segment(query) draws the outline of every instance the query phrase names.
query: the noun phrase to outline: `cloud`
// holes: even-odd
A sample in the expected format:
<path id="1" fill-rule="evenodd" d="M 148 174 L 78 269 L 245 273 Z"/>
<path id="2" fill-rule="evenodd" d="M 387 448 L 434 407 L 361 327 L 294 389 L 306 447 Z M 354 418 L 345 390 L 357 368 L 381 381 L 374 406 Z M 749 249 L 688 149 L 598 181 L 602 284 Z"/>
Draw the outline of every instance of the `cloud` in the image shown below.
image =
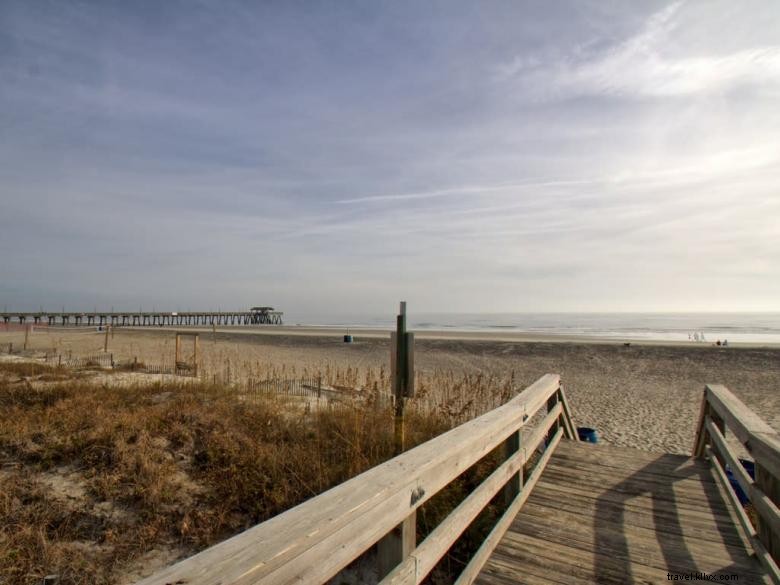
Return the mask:
<path id="1" fill-rule="evenodd" d="M 366 196 L 336 200 L 336 204 L 372 203 L 377 202 L 429 199 L 462 195 L 476 195 L 507 191 L 516 191 L 520 189 L 541 189 L 551 187 L 555 187 L 592 184 L 594 181 L 587 179 L 580 179 L 576 180 L 547 180 L 495 185 L 488 184 L 479 186 L 473 185 L 407 193 Z"/>
<path id="2" fill-rule="evenodd" d="M 701 281 L 711 284 L 736 308 L 752 308 L 755 298 L 775 299 L 780 287 L 777 183 L 780 178 L 780 111 L 771 97 L 778 87 L 778 13 L 774 0 L 731 11 L 678 2 L 650 15 L 646 4 L 554 3 L 489 5 L 480 19 L 466 4 L 441 11 L 403 2 L 361 10 L 285 5 L 231 5 L 167 3 L 163 15 L 132 4 L 56 5 L 43 10 L 25 1 L 0 2 L 0 249 L 5 250 L 0 303 L 69 303 L 81 294 L 90 308 L 98 289 L 108 303 L 209 306 L 272 302 L 287 310 L 325 306 L 370 311 L 407 297 L 418 310 L 547 310 L 598 309 L 619 296 L 635 308 L 675 307 L 675 298 L 696 299 Z M 751 282 L 733 276 L 738 267 L 750 265 Z"/>
<path id="3" fill-rule="evenodd" d="M 612 46 L 603 49 L 601 42 L 592 50 L 577 48 L 561 59 L 543 62 L 539 57 L 522 55 L 495 68 L 495 78 L 502 82 L 521 82 L 540 98 L 560 98 L 576 95 L 606 95 L 634 97 L 678 97 L 725 92 L 746 87 L 751 87 L 774 96 L 780 95 L 780 44 L 750 47 L 723 53 L 715 47 L 708 54 L 689 55 L 674 42 L 681 32 L 681 17 L 685 4 L 677 2 L 650 16 L 637 33 Z"/>

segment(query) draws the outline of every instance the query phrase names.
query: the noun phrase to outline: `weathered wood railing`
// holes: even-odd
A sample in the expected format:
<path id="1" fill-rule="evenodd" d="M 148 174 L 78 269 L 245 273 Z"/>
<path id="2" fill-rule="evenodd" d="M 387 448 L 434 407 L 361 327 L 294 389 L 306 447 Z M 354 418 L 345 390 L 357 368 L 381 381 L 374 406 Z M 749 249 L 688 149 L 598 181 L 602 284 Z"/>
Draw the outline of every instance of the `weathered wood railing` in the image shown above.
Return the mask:
<path id="1" fill-rule="evenodd" d="M 717 475 L 728 492 L 743 528 L 751 542 L 756 555 L 767 570 L 775 583 L 780 583 L 780 572 L 777 567 L 780 562 L 780 452 L 780 436 L 764 421 L 752 411 L 723 385 L 707 385 L 704 392 L 699 425 L 694 448 L 694 456 L 709 458 Z M 755 460 L 755 482 L 745 470 L 734 450 L 725 440 L 726 429 L 730 430 L 745 447 Z M 727 466 L 753 506 L 757 517 L 757 526 L 754 527 L 739 501 L 735 491 L 731 486 L 726 471 Z"/>
<path id="2" fill-rule="evenodd" d="M 420 583 L 490 501 L 503 489 L 508 507 L 457 580 L 458 585 L 471 583 L 527 498 L 562 436 L 577 440 L 559 377 L 549 373 L 502 406 L 437 437 L 271 519 L 141 581 L 139 585 L 160 585 L 172 583 L 203 584 L 255 584 L 322 583 L 331 578 L 377 542 L 382 583 Z M 466 470 L 503 443 L 507 458 L 419 544 L 415 543 L 417 509 Z M 521 429 L 546 404 L 547 413 L 528 435 L 521 438 Z M 546 448 L 526 479 L 522 470 L 537 448 L 546 441 Z"/>

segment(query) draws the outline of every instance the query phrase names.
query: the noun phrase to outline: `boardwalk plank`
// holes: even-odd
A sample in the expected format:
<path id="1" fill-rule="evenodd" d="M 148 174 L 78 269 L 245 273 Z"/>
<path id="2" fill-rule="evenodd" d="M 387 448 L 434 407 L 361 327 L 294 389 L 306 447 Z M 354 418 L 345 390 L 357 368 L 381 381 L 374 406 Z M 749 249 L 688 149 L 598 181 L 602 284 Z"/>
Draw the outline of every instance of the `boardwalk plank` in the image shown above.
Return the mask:
<path id="1" fill-rule="evenodd" d="M 495 550 L 475 582 L 482 585 L 503 585 L 509 583 L 652 583 L 665 582 L 669 573 L 738 574 L 740 583 L 768 583 L 761 566 L 745 547 L 744 537 L 735 524 L 734 513 L 706 463 L 682 456 L 655 454 L 618 447 L 562 441 L 528 500 Z"/>

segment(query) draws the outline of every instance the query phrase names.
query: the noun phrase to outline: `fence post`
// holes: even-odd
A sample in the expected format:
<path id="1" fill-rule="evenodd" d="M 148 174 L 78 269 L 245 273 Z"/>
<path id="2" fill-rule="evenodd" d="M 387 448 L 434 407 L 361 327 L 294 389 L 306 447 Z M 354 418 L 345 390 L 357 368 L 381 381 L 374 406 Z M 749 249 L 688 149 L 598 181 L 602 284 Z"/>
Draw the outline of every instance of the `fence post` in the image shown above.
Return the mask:
<path id="1" fill-rule="evenodd" d="M 321 374 L 319 375 L 318 376 L 318 387 L 317 385 L 318 393 L 318 399 L 321 398 L 322 388 L 322 378 Z"/>
<path id="2" fill-rule="evenodd" d="M 199 334 L 196 334 L 194 340 L 194 376 L 196 377 L 198 376 L 199 358 Z"/>
<path id="3" fill-rule="evenodd" d="M 23 349 L 26 351 L 28 348 L 28 342 L 31 325 L 26 325 L 25 330 L 25 336 Z"/>
<path id="4" fill-rule="evenodd" d="M 400 313 L 397 317 L 397 330 L 391 337 L 391 370 L 395 402 L 394 432 L 395 438 L 395 454 L 399 455 L 404 449 L 404 413 L 405 399 L 414 395 L 413 346 L 413 334 L 406 332 L 406 301 L 401 301 L 400 306 Z M 384 578 L 395 567 L 411 554 L 416 546 L 416 508 L 409 516 L 378 542 L 378 563 L 379 579 Z"/>

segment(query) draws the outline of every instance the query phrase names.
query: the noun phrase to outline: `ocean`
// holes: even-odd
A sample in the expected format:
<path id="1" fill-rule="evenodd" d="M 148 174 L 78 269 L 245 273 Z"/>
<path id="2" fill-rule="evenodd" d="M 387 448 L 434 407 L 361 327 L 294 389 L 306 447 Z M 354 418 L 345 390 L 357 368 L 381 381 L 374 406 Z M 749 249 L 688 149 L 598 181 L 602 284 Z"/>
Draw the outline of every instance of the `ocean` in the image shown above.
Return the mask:
<path id="1" fill-rule="evenodd" d="M 612 339 L 667 341 L 686 341 L 702 334 L 706 343 L 727 340 L 731 342 L 780 344 L 780 313 L 507 313 L 497 314 L 417 313 L 409 311 L 407 319 L 409 330 L 496 332 L 524 333 L 564 337 L 577 336 Z M 395 315 L 390 312 L 382 315 L 359 314 L 347 315 L 310 315 L 285 313 L 285 325 L 331 326 L 357 329 L 372 328 L 390 329 L 395 327 Z"/>

